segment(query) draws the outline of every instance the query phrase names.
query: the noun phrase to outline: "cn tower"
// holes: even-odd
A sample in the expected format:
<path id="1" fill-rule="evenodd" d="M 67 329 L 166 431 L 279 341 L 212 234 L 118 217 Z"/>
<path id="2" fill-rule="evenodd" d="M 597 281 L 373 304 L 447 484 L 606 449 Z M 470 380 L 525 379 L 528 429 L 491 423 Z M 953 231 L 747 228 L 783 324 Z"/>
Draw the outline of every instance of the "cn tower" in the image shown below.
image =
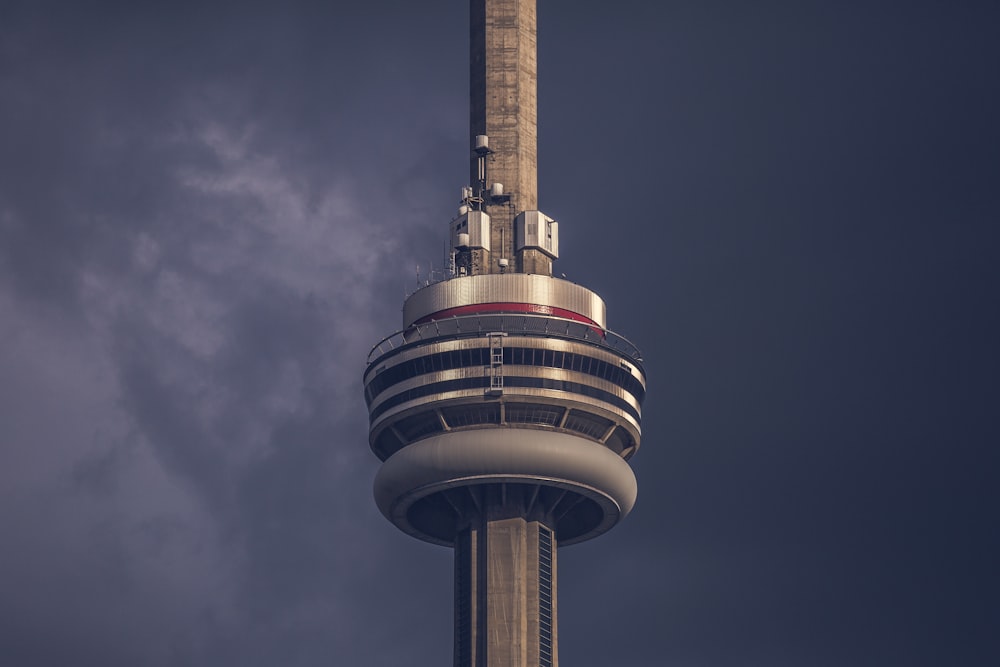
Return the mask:
<path id="1" fill-rule="evenodd" d="M 645 377 L 640 353 L 629 341 L 607 329 L 605 303 L 594 291 L 552 275 L 552 262 L 559 257 L 559 224 L 537 208 L 536 0 L 471 0 L 470 185 L 463 188 L 457 215 L 448 225 L 449 271 L 412 293 L 404 302 L 402 330 L 382 340 L 370 352 L 364 380 L 370 423 L 369 445 L 382 462 L 373 490 L 379 510 L 399 529 L 421 540 L 454 548 L 454 666 L 459 667 L 549 667 L 557 665 L 557 548 L 600 536 L 622 520 L 634 506 L 638 486 L 628 460 L 638 449 Z"/>

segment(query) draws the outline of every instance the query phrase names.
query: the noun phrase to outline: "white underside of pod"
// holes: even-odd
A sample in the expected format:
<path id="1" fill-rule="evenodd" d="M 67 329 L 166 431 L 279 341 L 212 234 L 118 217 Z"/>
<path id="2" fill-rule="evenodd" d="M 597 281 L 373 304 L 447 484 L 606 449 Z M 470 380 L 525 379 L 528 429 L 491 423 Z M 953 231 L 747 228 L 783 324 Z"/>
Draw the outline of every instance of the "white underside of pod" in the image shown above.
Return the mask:
<path id="1" fill-rule="evenodd" d="M 448 432 L 421 440 L 402 448 L 383 463 L 376 476 L 374 486 L 375 500 L 382 513 L 403 531 L 419 537 L 419 530 L 409 524 L 407 513 L 413 503 L 426 496 L 451 488 L 486 483 L 513 482 L 540 484 L 568 489 L 596 501 L 604 513 L 603 521 L 585 539 L 603 533 L 630 512 L 636 500 L 637 483 L 630 466 L 619 456 L 599 443 L 567 433 L 532 429 L 502 427 Z"/>

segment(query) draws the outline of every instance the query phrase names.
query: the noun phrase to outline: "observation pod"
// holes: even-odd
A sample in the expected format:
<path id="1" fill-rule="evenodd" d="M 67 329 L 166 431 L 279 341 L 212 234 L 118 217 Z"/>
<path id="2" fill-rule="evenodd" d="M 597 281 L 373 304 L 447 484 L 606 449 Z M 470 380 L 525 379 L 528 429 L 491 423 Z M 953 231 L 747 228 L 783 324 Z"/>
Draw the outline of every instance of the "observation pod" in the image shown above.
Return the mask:
<path id="1" fill-rule="evenodd" d="M 635 477 L 626 461 L 639 447 L 641 407 L 646 389 L 640 354 L 630 342 L 605 328 L 605 304 L 595 293 L 572 282 L 538 274 L 483 274 L 456 278 L 430 285 L 411 295 L 404 306 L 404 329 L 380 342 L 371 352 L 364 380 L 370 419 L 370 447 L 383 462 L 375 481 L 375 499 L 382 513 L 404 532 L 431 543 L 454 546 L 460 532 L 478 520 L 485 507 L 543 522 L 561 546 L 583 541 L 607 531 L 631 510 L 637 493 Z"/>

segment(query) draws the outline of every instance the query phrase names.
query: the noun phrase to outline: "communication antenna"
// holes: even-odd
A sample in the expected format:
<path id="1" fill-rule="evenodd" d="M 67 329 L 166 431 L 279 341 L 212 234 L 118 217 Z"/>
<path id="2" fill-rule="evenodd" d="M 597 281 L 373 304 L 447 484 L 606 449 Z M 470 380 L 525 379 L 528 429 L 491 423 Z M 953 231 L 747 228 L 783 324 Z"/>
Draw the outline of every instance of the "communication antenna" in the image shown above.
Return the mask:
<path id="1" fill-rule="evenodd" d="M 487 172 L 486 165 L 486 157 L 494 152 L 489 148 L 489 137 L 484 134 L 475 136 L 474 153 L 477 157 L 478 184 L 477 201 L 477 210 L 482 210 L 483 201 L 486 193 Z"/>

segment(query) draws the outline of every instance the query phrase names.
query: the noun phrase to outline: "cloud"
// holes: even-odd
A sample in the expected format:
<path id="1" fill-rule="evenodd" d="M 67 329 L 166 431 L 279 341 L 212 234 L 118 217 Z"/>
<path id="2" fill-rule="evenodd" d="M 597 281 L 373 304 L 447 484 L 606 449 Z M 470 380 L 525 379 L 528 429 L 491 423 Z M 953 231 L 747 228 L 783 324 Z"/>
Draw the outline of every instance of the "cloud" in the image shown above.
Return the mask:
<path id="1" fill-rule="evenodd" d="M 105 664 L 204 664 L 210 657 L 254 664 L 296 635 L 340 625 L 328 641 L 347 641 L 355 620 L 338 592 L 345 571 L 364 572 L 362 554 L 373 546 L 346 508 L 368 505 L 374 461 L 364 446 L 365 419 L 359 386 L 364 354 L 391 324 L 371 317 L 371 307 L 398 250 L 387 214 L 374 218 L 361 212 L 369 195 L 348 172 L 320 187 L 264 139 L 268 129 L 194 105 L 204 116 L 192 113 L 175 123 L 166 111 L 139 127 L 110 129 L 102 118 L 71 118 L 75 137 L 66 144 L 39 142 L 40 153 L 63 152 L 58 174 L 23 171 L 16 183 L 0 190 L 0 257 L 5 405 L 14 411 L 2 428 L 3 524 L 12 546 L 3 557 L 5 599 L 0 608 L 8 633 L 0 654 L 16 663 L 68 662 L 81 653 Z M 50 127 L 47 119 L 28 128 Z"/>
<path id="2" fill-rule="evenodd" d="M 447 146 L 462 109 L 442 99 L 414 110 L 406 127 L 398 121 L 400 105 L 429 89 L 420 66 L 391 62 L 379 42 L 360 37 L 358 17 L 306 2 L 291 11 L 176 4 L 166 9 L 94 6 L 6 5 L 0 23 L 0 289 L 0 442 L 0 527 L 7 547 L 0 551 L 0 662 L 23 665 L 315 664 L 317 653 L 363 663 L 356 641 L 377 605 L 367 603 L 376 578 L 402 585 L 403 569 L 382 573 L 386 540 L 407 541 L 377 515 L 369 489 L 377 461 L 368 451 L 360 377 L 369 346 L 399 326 L 396 307 L 416 264 L 438 256 L 437 236 L 425 234 L 459 183 L 441 184 L 441 145 Z M 385 628 L 403 628 L 417 601 L 403 600 L 384 620 Z M 403 21 L 382 31 L 383 40 L 413 40 Z"/>

